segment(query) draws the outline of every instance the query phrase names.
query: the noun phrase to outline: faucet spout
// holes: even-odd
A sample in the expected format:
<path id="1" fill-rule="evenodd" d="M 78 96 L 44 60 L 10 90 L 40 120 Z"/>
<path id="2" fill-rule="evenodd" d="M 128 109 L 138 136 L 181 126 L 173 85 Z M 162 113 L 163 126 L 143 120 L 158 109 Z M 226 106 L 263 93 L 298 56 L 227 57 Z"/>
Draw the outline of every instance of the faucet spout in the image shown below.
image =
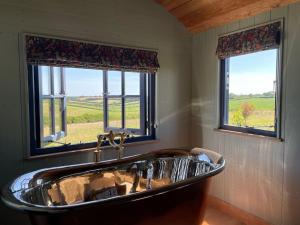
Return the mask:
<path id="1" fill-rule="evenodd" d="M 117 147 L 118 152 L 118 156 L 119 160 L 121 158 L 123 158 L 124 154 L 124 144 L 126 140 L 129 136 L 130 135 L 124 132 L 121 133 L 118 134 L 118 135 L 120 138 L 120 142 L 118 146 Z"/>
<path id="2" fill-rule="evenodd" d="M 126 140 L 129 136 L 130 135 L 125 132 L 114 133 L 111 129 L 108 134 L 101 134 L 97 136 L 97 147 L 95 151 L 94 152 L 95 157 L 94 155 L 95 162 L 97 162 L 101 161 L 101 146 L 103 142 L 103 141 L 108 140 L 109 144 L 118 151 L 118 159 L 119 159 L 123 158 L 124 152 L 124 144 Z M 119 137 L 119 143 L 116 142 L 116 137 Z"/>

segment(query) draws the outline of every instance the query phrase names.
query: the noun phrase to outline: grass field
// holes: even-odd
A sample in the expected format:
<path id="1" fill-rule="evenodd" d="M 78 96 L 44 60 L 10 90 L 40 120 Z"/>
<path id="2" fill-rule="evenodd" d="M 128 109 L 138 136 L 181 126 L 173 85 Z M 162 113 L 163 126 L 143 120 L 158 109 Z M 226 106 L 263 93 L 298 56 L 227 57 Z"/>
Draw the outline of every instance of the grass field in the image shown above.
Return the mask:
<path id="1" fill-rule="evenodd" d="M 58 141 L 62 143 L 70 143 L 74 144 L 78 143 L 95 142 L 97 134 L 104 133 L 103 114 L 103 101 L 101 97 L 69 97 L 67 100 L 66 119 L 67 117 L 67 135 L 59 140 Z M 140 124 L 140 111 L 139 98 L 131 98 L 125 100 L 125 126 L 128 128 L 139 128 Z M 108 109 L 109 127 L 121 127 L 121 101 L 118 99 L 109 99 L 108 104 Z M 49 135 L 50 131 L 50 115 L 49 117 L 50 101 L 45 99 L 43 104 L 44 132 L 44 136 Z M 55 109 L 56 129 L 61 131 L 61 125 L 60 101 L 55 101 Z M 61 145 L 58 143 L 50 143 L 45 145 L 45 147 L 51 147 Z"/>
<path id="2" fill-rule="evenodd" d="M 236 111 L 240 110 L 243 103 L 247 102 L 255 107 L 253 112 L 249 117 L 246 122 L 243 123 L 243 126 L 253 127 L 255 128 L 267 130 L 274 130 L 275 108 L 275 98 L 273 97 L 254 97 L 250 98 L 244 97 L 245 98 L 236 98 L 230 99 L 229 104 L 229 124 L 232 125 L 238 125 L 234 123 L 233 116 Z"/>
<path id="3" fill-rule="evenodd" d="M 57 141 L 64 143 L 70 143 L 75 144 L 80 143 L 95 142 L 97 134 L 104 133 L 103 116 L 103 101 L 101 97 L 69 97 L 67 100 L 67 135 L 59 140 Z M 229 125 L 233 125 L 237 126 L 234 121 L 233 117 L 235 113 L 240 110 L 243 103 L 247 102 L 255 107 L 252 114 L 243 122 L 242 126 L 254 127 L 259 129 L 274 130 L 275 106 L 275 99 L 271 97 L 253 97 L 249 98 L 245 97 L 236 97 L 229 100 Z M 125 102 L 125 122 L 127 128 L 139 128 L 140 124 L 140 110 L 139 99 L 133 98 Z M 108 103 L 108 108 L 109 126 L 113 127 L 117 127 L 121 125 L 121 101 L 116 99 L 110 99 Z M 50 100 L 44 100 L 43 108 L 44 116 L 44 132 L 45 136 L 49 135 L 49 126 L 50 122 L 49 117 Z M 60 130 L 61 128 L 58 124 L 61 120 L 59 109 L 60 102 L 56 100 L 55 105 L 56 130 Z M 44 147 L 49 147 L 61 145 L 57 143 L 49 143 Z"/>

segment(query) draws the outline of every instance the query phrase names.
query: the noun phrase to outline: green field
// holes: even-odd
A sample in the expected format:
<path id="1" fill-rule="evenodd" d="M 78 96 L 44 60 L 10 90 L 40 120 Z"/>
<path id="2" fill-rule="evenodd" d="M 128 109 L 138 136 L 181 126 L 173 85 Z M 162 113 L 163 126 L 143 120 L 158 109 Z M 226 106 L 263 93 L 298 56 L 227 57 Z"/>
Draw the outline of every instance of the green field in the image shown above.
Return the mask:
<path id="1" fill-rule="evenodd" d="M 74 144 L 92 142 L 96 141 L 96 135 L 104 132 L 103 115 L 103 101 L 101 97 L 69 97 L 67 100 L 67 107 L 66 111 L 67 115 L 67 135 L 57 141 L 64 143 L 70 143 Z M 275 108 L 275 97 L 254 97 L 236 96 L 229 99 L 229 125 L 253 127 L 259 129 L 270 130 L 274 130 Z M 127 128 L 139 128 L 140 124 L 140 110 L 139 99 L 133 98 L 125 102 L 125 123 Z M 108 107 L 109 127 L 121 127 L 121 101 L 117 99 L 110 99 L 108 103 Z M 242 119 L 239 124 L 236 123 L 235 114 L 240 111 L 244 102 L 253 106 L 253 111 L 246 120 Z M 45 136 L 49 135 L 49 123 L 50 125 L 49 115 L 50 101 L 45 99 L 43 103 L 44 135 Z M 60 101 L 55 101 L 56 130 L 61 130 L 60 105 Z M 45 143 L 45 147 L 49 147 L 62 145 L 58 143 Z"/>
<path id="2" fill-rule="evenodd" d="M 74 144 L 78 143 L 95 142 L 97 134 L 104 133 L 103 112 L 103 101 L 101 97 L 69 97 L 67 100 L 66 119 L 67 117 L 67 135 L 57 141 L 64 143 L 70 143 Z M 140 124 L 140 107 L 138 98 L 132 98 L 130 99 L 126 99 L 125 104 L 125 126 L 128 128 L 139 128 Z M 121 127 L 121 99 L 109 99 L 108 104 L 108 109 L 109 127 Z M 44 136 L 49 135 L 50 113 L 49 114 L 50 104 L 50 100 L 44 100 L 43 107 L 44 131 Z M 55 101 L 54 105 L 55 109 L 56 130 L 61 130 L 60 101 Z M 46 143 L 44 147 L 50 147 L 60 145 L 59 143 Z"/>
<path id="3" fill-rule="evenodd" d="M 233 125 L 237 126 L 238 125 L 233 118 L 235 113 L 240 110 L 241 110 L 243 103 L 247 103 L 253 106 L 254 110 L 248 118 L 242 122 L 241 126 L 253 127 L 259 129 L 270 130 L 274 130 L 275 108 L 275 98 L 273 97 L 234 97 L 236 98 L 231 98 L 229 101 L 229 125 Z"/>

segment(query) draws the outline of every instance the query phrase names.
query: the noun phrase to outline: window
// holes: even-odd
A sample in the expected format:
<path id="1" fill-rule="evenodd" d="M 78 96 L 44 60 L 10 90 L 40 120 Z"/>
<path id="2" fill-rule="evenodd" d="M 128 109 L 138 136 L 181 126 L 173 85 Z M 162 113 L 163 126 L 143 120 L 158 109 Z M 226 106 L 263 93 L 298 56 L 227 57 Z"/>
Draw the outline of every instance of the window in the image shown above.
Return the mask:
<path id="1" fill-rule="evenodd" d="M 278 94 L 278 58 L 279 48 L 267 50 L 247 54 L 229 57 L 221 60 L 221 128 L 225 129 L 271 136 L 277 136 L 278 128 L 278 117 L 279 113 Z"/>
<path id="2" fill-rule="evenodd" d="M 30 130 L 30 141 L 31 155 L 45 154 L 96 147 L 97 135 L 112 130 L 124 131 L 133 134 L 126 142 L 149 140 L 155 138 L 154 120 L 155 116 L 155 76 L 159 68 L 158 51 L 151 50 L 105 45 L 93 42 L 50 37 L 42 35 L 24 34 L 24 40 L 26 51 L 26 60 L 28 68 L 29 118 Z"/>
<path id="3" fill-rule="evenodd" d="M 63 67 L 40 66 L 28 65 L 28 74 L 30 106 L 31 155 L 43 154 L 94 147 L 96 146 L 96 136 L 101 133 L 107 132 L 111 130 L 125 131 L 130 133 L 134 136 L 127 141 L 130 142 L 153 139 L 155 138 L 154 122 L 154 109 L 155 73 L 134 72 L 130 71 L 106 70 Z"/>
<path id="4" fill-rule="evenodd" d="M 279 61 L 280 58 L 283 21 L 279 20 L 264 24 L 245 30 L 218 37 L 218 45 L 216 50 L 216 54 L 220 60 L 221 83 L 220 100 L 220 128 L 242 132 L 276 137 L 280 138 L 280 66 Z"/>
<path id="5" fill-rule="evenodd" d="M 42 66 L 38 68 L 40 76 L 39 83 L 41 96 L 40 99 L 41 105 L 40 109 L 40 113 L 42 120 L 40 132 L 41 132 L 42 141 L 43 147 L 47 143 L 52 142 L 58 140 L 66 135 L 66 113 L 65 115 L 66 109 L 65 80 L 63 75 L 62 68 L 56 67 L 48 67 Z"/>
<path id="6" fill-rule="evenodd" d="M 110 70 L 104 72 L 104 104 L 106 109 L 104 115 L 104 126 L 106 131 L 116 128 L 120 128 L 124 129 L 129 130 L 133 133 L 143 135 L 141 134 L 145 134 L 145 109 L 146 87 L 146 74 L 142 73 L 132 72 L 128 72 L 114 71 Z"/>

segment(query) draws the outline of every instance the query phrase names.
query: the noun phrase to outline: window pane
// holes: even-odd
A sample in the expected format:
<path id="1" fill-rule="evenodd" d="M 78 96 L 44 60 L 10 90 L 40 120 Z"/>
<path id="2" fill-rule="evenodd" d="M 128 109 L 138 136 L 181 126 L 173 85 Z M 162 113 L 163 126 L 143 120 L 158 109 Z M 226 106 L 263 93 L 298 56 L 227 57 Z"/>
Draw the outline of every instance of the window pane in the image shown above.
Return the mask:
<path id="1" fill-rule="evenodd" d="M 45 95 L 50 95 L 51 91 L 50 86 L 50 67 L 46 66 L 40 66 L 39 68 L 41 73 L 42 81 L 42 94 Z"/>
<path id="2" fill-rule="evenodd" d="M 140 99 L 139 97 L 136 97 L 132 98 L 126 98 L 125 103 L 125 127 L 127 128 L 140 129 Z"/>
<path id="3" fill-rule="evenodd" d="M 228 92 L 229 94 L 227 102 L 228 110 L 228 124 L 233 126 L 246 127 L 251 127 L 263 130 L 275 131 L 275 102 L 276 84 L 277 50 L 269 50 L 240 56 L 232 57 L 229 60 L 229 76 L 227 82 L 229 83 Z"/>
<path id="4" fill-rule="evenodd" d="M 62 131 L 62 99 L 54 99 L 55 105 L 54 103 L 55 107 L 55 133 L 60 132 L 58 131 Z"/>
<path id="5" fill-rule="evenodd" d="M 140 95 L 140 73 L 132 72 L 125 72 L 125 95 Z"/>
<path id="6" fill-rule="evenodd" d="M 108 95 L 121 95 L 122 93 L 122 84 L 121 86 L 122 81 L 121 76 L 121 72 L 119 71 L 108 71 L 107 73 L 108 91 Z"/>
<path id="7" fill-rule="evenodd" d="M 108 127 L 119 128 L 123 127 L 122 126 L 122 108 L 121 99 L 119 98 L 109 98 L 108 101 Z"/>
<path id="8" fill-rule="evenodd" d="M 52 131 L 51 133 L 51 100 L 49 99 L 43 99 L 42 103 L 43 105 L 43 127 L 44 137 L 51 135 Z"/>
<path id="9" fill-rule="evenodd" d="M 61 94 L 62 89 L 61 88 L 61 68 L 57 67 L 53 67 L 54 88 L 54 94 L 56 95 Z"/>
<path id="10" fill-rule="evenodd" d="M 95 142 L 97 138 L 97 135 L 104 132 L 103 117 L 103 99 L 102 95 L 103 91 L 103 71 L 101 70 L 70 68 L 64 68 L 66 87 L 67 102 L 66 105 L 67 135 L 60 141 L 62 142 L 74 144 Z"/>

